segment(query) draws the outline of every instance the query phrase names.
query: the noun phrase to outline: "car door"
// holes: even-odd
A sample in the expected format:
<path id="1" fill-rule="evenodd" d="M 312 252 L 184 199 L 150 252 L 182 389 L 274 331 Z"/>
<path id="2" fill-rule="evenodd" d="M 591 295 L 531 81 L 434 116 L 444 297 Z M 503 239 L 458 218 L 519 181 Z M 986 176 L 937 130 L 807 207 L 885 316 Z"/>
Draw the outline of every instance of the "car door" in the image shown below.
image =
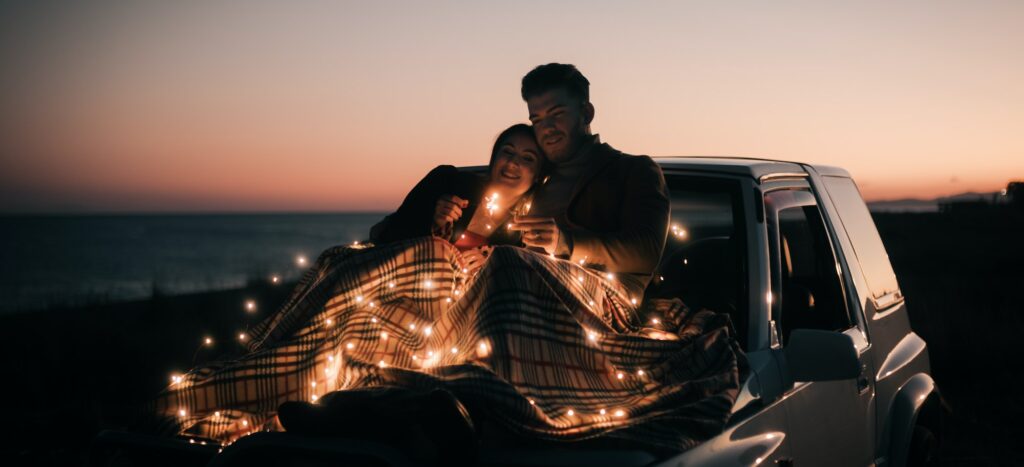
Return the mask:
<path id="1" fill-rule="evenodd" d="M 865 353 L 869 347 L 867 337 L 851 318 L 841 272 L 824 219 L 809 187 L 799 185 L 766 192 L 764 196 L 768 227 L 771 286 L 767 298 L 771 305 L 772 347 L 778 350 L 784 349 L 790 333 L 795 329 L 812 329 L 841 332 L 851 337 L 860 357 L 861 375 L 855 379 L 837 381 L 811 382 L 790 381 L 780 403 L 786 407 L 793 465 L 871 465 L 874 460 L 874 391 L 868 359 Z M 791 381 L 783 364 L 782 377 Z"/>

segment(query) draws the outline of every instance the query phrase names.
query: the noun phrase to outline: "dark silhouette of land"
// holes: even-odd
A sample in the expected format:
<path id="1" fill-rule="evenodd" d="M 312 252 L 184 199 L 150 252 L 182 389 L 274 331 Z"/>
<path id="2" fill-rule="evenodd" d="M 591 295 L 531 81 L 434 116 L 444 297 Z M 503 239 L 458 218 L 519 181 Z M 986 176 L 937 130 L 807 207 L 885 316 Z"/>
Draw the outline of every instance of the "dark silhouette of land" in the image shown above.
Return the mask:
<path id="1" fill-rule="evenodd" d="M 100 429 L 121 427 L 131 421 L 138 406 L 168 384 L 173 371 L 185 371 L 196 363 L 240 353 L 244 349 L 237 339 L 245 327 L 277 309 L 295 285 L 255 282 L 240 290 L 155 298 L 142 301 L 0 316 L 0 352 L 4 357 L 2 393 L 8 426 L 15 431 L 4 439 L 0 456 L 4 465 L 81 465 L 91 439 Z M 1024 403 L 1017 394 L 1024 363 L 1021 345 L 1024 323 L 1024 216 L 1016 203 L 996 209 L 982 208 L 930 213 L 879 213 L 874 216 L 905 294 L 913 329 L 928 342 L 934 376 L 951 411 L 942 428 L 941 465 L 1003 465 L 1016 463 L 1024 454 L 1024 448 L 1015 438 L 1024 415 Z M 239 304 L 250 297 L 260 305 L 255 313 L 247 315 Z M 206 336 L 214 338 L 213 347 L 202 346 Z"/>

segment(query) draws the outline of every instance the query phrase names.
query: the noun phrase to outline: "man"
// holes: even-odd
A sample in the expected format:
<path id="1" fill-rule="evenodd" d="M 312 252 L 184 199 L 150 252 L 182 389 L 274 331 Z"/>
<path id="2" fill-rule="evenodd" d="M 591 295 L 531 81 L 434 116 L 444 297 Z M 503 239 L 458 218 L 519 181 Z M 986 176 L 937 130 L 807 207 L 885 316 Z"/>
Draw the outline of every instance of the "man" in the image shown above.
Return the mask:
<path id="1" fill-rule="evenodd" d="M 589 82 L 573 65 L 553 63 L 536 67 L 523 78 L 521 93 L 527 105 L 537 141 L 552 166 L 550 177 L 535 195 L 529 217 L 518 218 L 511 228 L 523 231 L 523 241 L 527 246 L 541 248 L 550 254 L 615 274 L 632 297 L 640 299 L 660 261 L 667 237 L 670 207 L 665 180 L 659 166 L 649 157 L 626 155 L 601 142 L 589 129 L 596 111 L 589 99 Z"/>

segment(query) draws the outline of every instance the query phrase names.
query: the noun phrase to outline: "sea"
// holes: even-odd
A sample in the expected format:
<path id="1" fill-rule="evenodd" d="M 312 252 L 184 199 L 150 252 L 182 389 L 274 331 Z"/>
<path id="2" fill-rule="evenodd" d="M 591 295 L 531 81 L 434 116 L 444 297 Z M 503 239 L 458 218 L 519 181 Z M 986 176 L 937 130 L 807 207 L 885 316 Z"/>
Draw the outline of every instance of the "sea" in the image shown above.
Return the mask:
<path id="1" fill-rule="evenodd" d="M 295 280 L 328 247 L 366 240 L 370 227 L 384 217 L 385 213 L 285 213 L 281 214 L 147 214 L 113 215 L 33 215 L 0 217 L 0 313 L 32 312 L 71 306 L 82 306 L 150 298 L 155 295 L 171 295 L 238 288 L 255 281 L 269 281 L 276 275 L 280 281 Z"/>

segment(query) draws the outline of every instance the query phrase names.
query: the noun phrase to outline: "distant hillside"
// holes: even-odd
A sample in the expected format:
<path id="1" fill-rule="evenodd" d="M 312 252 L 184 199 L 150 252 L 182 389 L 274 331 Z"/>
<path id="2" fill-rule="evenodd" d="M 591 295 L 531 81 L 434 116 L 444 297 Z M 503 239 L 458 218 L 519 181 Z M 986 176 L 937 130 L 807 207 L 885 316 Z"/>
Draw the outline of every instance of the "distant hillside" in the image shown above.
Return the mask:
<path id="1" fill-rule="evenodd" d="M 995 192 L 980 193 L 976 192 L 969 192 L 960 194 L 932 199 L 907 199 L 891 200 L 871 201 L 867 203 L 870 210 L 874 212 L 938 212 L 940 203 L 956 201 L 974 201 L 979 200 L 990 201 L 999 193 Z"/>

